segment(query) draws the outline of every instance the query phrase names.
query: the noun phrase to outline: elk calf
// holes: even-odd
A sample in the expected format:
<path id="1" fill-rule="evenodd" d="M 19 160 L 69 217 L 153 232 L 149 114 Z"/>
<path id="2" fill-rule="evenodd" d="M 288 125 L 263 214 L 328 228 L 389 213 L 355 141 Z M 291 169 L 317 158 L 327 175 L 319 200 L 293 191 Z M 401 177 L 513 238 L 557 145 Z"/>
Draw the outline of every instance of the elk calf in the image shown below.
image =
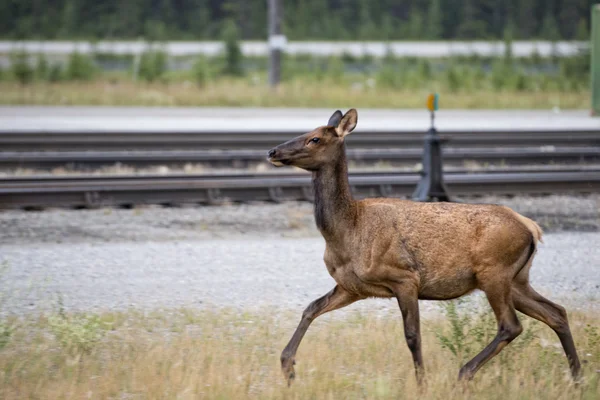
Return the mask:
<path id="1" fill-rule="evenodd" d="M 403 317 L 405 337 L 413 358 L 418 381 L 422 376 L 423 361 L 421 347 L 418 299 L 439 300 L 455 299 L 479 288 L 485 293 L 498 322 L 498 333 L 491 343 L 460 369 L 459 378 L 469 379 L 486 363 L 523 331 L 515 309 L 550 326 L 559 337 L 567 357 L 574 378 L 580 374 L 580 365 L 564 308 L 542 297 L 529 285 L 529 271 L 542 231 L 535 222 L 504 206 L 443 203 L 421 203 L 399 199 L 375 198 L 358 201 L 354 200 L 349 186 L 344 138 L 353 131 L 357 123 L 357 110 L 351 109 L 344 115 L 338 110 L 330 118 L 328 124 L 273 148 L 268 153 L 269 162 L 277 166 L 294 166 L 311 171 L 315 195 L 314 212 L 317 225 L 326 242 L 324 261 L 330 274 L 337 284 L 329 293 L 311 303 L 304 312 L 299 325 L 281 355 L 282 370 L 289 385 L 296 375 L 293 368 L 296 351 L 311 322 L 320 315 L 369 297 L 396 298 Z"/>

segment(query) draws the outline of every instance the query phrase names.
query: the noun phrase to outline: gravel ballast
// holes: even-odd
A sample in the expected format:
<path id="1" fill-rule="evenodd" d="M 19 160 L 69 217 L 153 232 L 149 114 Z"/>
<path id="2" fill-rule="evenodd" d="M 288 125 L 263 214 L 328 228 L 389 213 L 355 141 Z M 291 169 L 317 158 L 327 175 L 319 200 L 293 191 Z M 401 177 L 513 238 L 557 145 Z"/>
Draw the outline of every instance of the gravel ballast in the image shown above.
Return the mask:
<path id="1" fill-rule="evenodd" d="M 35 313 L 57 308 L 59 296 L 67 310 L 124 310 L 132 307 L 146 309 L 186 307 L 278 308 L 300 312 L 309 302 L 330 290 L 334 284 L 322 261 L 324 242 L 314 225 L 311 203 L 266 204 L 262 203 L 213 207 L 168 208 L 152 207 L 129 210 L 108 209 L 96 210 L 52 210 L 41 212 L 8 211 L 0 213 L 0 263 L 6 271 L 0 273 L 0 293 L 4 298 L 0 304 L 1 313 Z M 570 309 L 599 309 L 600 279 L 600 195 L 581 197 L 555 196 L 536 198 L 481 198 L 477 202 L 506 204 L 540 222 L 547 231 L 531 272 L 532 284 L 543 294 L 562 303 Z M 368 300 L 352 306 L 348 309 L 363 308 L 372 312 L 398 311 L 396 302 L 388 300 Z M 424 313 L 438 308 L 430 302 L 421 302 Z"/>
<path id="2" fill-rule="evenodd" d="M 13 313 L 43 311 L 55 305 L 60 294 L 66 310 L 122 310 L 132 307 L 145 309 L 187 307 L 228 307 L 243 309 L 270 306 L 281 308 L 302 310 L 309 302 L 330 290 L 335 284 L 323 264 L 324 240 L 320 238 L 308 238 L 268 239 L 245 239 L 134 243 L 113 243 L 41 244 L 33 246 L 11 245 L 3 246 L 2 259 L 10 266 L 2 280 L 3 291 L 10 293 L 4 306 Z M 541 245 L 531 273 L 532 283 L 541 293 L 577 308 L 584 308 L 597 302 L 600 291 L 599 269 L 600 261 L 600 233 L 565 233 L 546 234 L 545 243 Z M 372 301 L 368 308 L 379 309 L 396 308 L 395 303 L 387 300 Z M 432 305 L 423 304 L 425 311 Z"/>

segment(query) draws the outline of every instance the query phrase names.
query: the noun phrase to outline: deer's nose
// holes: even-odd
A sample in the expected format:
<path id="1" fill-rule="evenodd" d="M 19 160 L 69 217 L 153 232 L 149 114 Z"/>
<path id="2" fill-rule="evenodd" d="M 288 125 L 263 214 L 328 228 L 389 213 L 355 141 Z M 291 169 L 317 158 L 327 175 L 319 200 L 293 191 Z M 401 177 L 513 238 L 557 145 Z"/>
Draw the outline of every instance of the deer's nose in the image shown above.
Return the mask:
<path id="1" fill-rule="evenodd" d="M 272 158 L 276 155 L 276 151 L 275 149 L 271 149 L 268 153 L 268 157 L 271 158 Z"/>

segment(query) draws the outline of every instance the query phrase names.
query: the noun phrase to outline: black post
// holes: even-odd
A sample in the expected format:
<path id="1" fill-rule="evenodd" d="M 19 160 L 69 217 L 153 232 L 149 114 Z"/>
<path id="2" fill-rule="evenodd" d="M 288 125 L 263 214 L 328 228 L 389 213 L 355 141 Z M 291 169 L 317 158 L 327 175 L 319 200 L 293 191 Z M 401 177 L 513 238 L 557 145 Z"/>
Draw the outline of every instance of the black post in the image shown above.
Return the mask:
<path id="1" fill-rule="evenodd" d="M 285 38 L 282 33 L 283 6 L 281 0 L 268 0 L 269 32 L 268 42 L 270 50 L 269 75 L 269 82 L 271 87 L 275 87 L 279 84 L 281 77 L 281 54 L 285 44 Z"/>
<path id="2" fill-rule="evenodd" d="M 445 141 L 438 136 L 437 131 L 434 126 L 434 113 L 432 110 L 431 115 L 431 127 L 427 133 L 424 140 L 423 167 L 421 174 L 421 178 L 412 196 L 413 200 L 425 202 L 436 201 L 450 201 L 443 179 L 443 167 L 441 151 L 441 144 Z"/>

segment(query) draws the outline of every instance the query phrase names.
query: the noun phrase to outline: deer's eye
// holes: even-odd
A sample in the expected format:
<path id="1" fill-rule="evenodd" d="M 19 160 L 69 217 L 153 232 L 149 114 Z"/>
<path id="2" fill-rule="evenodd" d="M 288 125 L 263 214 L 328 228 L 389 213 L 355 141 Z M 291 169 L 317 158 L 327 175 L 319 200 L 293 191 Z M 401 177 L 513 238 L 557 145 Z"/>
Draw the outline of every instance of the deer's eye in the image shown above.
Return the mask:
<path id="1" fill-rule="evenodd" d="M 317 137 L 315 137 L 311 139 L 310 142 L 317 143 L 319 143 L 320 139 Z"/>

